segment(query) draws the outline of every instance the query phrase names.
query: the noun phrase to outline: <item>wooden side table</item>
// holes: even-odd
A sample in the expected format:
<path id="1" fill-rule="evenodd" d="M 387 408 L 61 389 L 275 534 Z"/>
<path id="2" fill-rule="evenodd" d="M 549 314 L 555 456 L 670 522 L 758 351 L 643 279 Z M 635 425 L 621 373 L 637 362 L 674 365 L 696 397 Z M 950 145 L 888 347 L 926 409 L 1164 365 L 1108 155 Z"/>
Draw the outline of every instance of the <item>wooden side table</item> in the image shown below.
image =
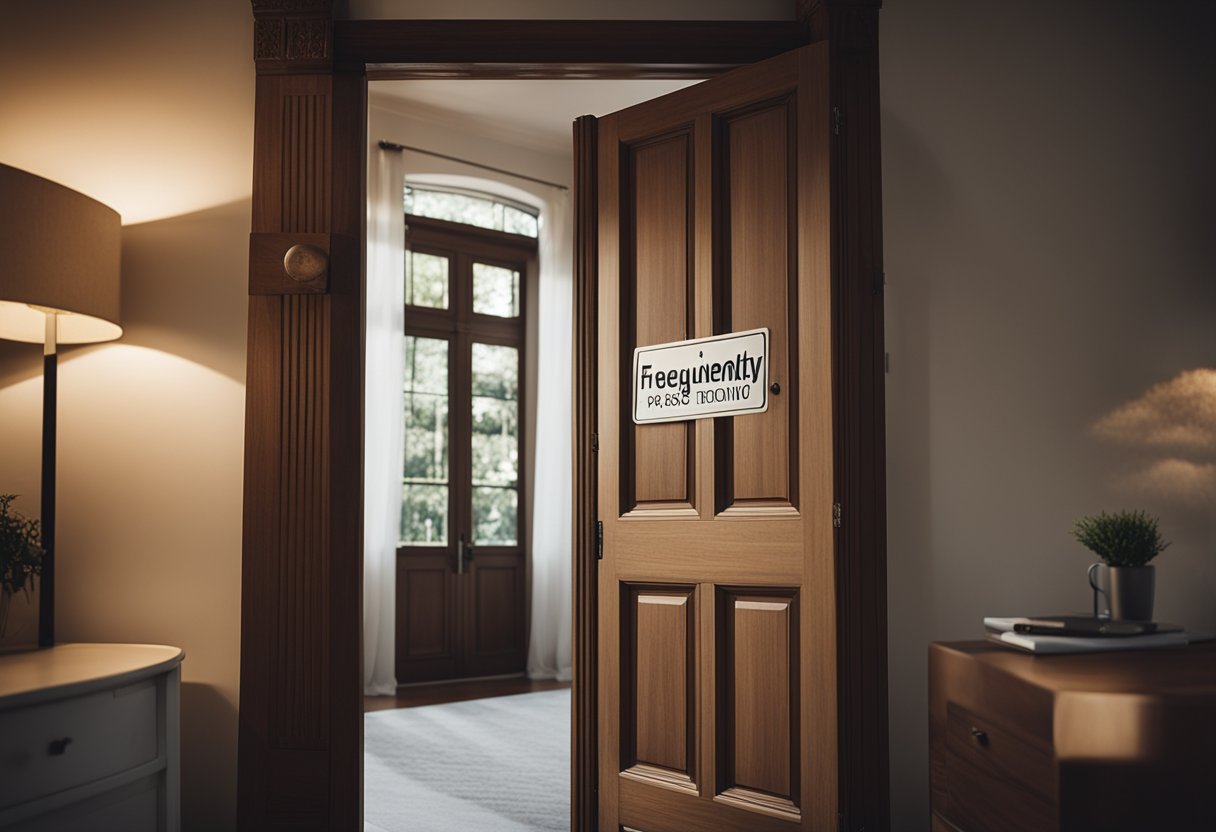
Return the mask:
<path id="1" fill-rule="evenodd" d="M 1176 832 L 1216 830 L 1216 646 L 1211 643 L 1176 649 L 1034 657 L 985 642 L 935 643 L 929 649 L 930 709 L 930 788 L 934 832 Z"/>
<path id="2" fill-rule="evenodd" d="M 53 830 L 57 832 L 176 832 L 180 828 L 179 757 L 180 648 L 152 645 L 66 644 L 52 648 L 0 656 L 0 828 L 14 832 Z"/>

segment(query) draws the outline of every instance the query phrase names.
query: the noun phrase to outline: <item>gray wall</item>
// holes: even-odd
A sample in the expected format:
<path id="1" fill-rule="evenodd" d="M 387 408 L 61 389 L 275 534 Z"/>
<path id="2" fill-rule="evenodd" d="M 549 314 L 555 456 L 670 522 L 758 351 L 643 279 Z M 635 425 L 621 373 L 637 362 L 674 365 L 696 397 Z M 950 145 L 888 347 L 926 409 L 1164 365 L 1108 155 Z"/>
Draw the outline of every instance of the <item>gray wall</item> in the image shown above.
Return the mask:
<path id="1" fill-rule="evenodd" d="M 1197 368 L 1216 368 L 1216 194 L 1215 5 L 1204 2 L 976 2 L 972 0 L 889 2 L 882 13 L 884 227 L 890 372 L 887 378 L 889 643 L 893 829 L 927 829 L 926 647 L 931 641 L 979 638 L 982 616 L 1085 610 L 1089 602 L 1084 573 L 1092 559 L 1067 533 L 1075 517 L 1097 511 L 1141 506 L 1158 515 L 1173 545 L 1158 561 L 1158 617 L 1216 632 L 1216 370 L 1184 378 L 1142 400 L 1147 390 Z"/>

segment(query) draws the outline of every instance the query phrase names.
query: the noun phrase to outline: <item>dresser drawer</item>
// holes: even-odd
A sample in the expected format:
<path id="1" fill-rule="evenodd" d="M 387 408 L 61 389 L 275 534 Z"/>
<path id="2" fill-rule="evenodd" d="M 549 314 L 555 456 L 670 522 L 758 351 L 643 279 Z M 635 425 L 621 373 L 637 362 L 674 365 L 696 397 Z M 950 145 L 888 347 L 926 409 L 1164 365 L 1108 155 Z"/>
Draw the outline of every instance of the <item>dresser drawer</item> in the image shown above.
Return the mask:
<path id="1" fill-rule="evenodd" d="M 1023 740 L 953 702 L 947 703 L 945 781 L 948 798 L 946 819 L 969 832 L 1022 832 L 1032 830 L 1048 832 L 1059 828 L 1056 811 L 1057 779 L 1054 757 L 1051 751 Z"/>
<path id="2" fill-rule="evenodd" d="M 158 684 L 156 680 L 145 680 L 127 686 L 68 699 L 0 712 L 0 810 L 41 798 L 114 775 L 157 760 L 160 752 L 158 732 Z"/>
<path id="3" fill-rule="evenodd" d="M 12 826 L 3 826 L 5 832 L 166 832 L 167 827 L 162 823 L 162 790 L 160 784 L 164 776 L 158 773 L 92 799 L 72 804 L 44 815 L 32 818 Z"/>

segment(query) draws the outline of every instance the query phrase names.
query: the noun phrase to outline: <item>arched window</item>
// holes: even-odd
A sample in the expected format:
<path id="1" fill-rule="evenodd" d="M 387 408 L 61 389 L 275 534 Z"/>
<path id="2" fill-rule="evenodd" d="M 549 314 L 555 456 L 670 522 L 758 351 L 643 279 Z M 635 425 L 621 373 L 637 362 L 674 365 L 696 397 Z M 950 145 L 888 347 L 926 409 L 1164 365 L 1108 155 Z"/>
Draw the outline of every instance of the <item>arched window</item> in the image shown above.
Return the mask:
<path id="1" fill-rule="evenodd" d="M 455 188 L 441 188 L 407 184 L 404 193 L 405 210 L 407 214 L 449 221 L 534 238 L 538 238 L 539 222 L 539 212 L 534 208 L 493 195 Z"/>

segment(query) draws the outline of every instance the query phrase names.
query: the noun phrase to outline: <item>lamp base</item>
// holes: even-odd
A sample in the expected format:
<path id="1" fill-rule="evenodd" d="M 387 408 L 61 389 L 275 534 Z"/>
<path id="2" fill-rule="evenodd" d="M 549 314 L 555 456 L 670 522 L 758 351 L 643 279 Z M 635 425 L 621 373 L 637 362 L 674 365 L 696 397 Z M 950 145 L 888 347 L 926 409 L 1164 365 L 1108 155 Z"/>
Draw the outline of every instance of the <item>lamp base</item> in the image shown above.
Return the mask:
<path id="1" fill-rule="evenodd" d="M 42 447 L 41 496 L 41 531 L 44 554 L 40 579 L 38 583 L 39 608 L 38 647 L 52 647 L 55 643 L 55 529 L 57 390 L 57 351 L 53 340 L 48 340 L 47 350 L 44 356 Z M 54 321 L 55 315 L 48 315 L 49 321 Z"/>

